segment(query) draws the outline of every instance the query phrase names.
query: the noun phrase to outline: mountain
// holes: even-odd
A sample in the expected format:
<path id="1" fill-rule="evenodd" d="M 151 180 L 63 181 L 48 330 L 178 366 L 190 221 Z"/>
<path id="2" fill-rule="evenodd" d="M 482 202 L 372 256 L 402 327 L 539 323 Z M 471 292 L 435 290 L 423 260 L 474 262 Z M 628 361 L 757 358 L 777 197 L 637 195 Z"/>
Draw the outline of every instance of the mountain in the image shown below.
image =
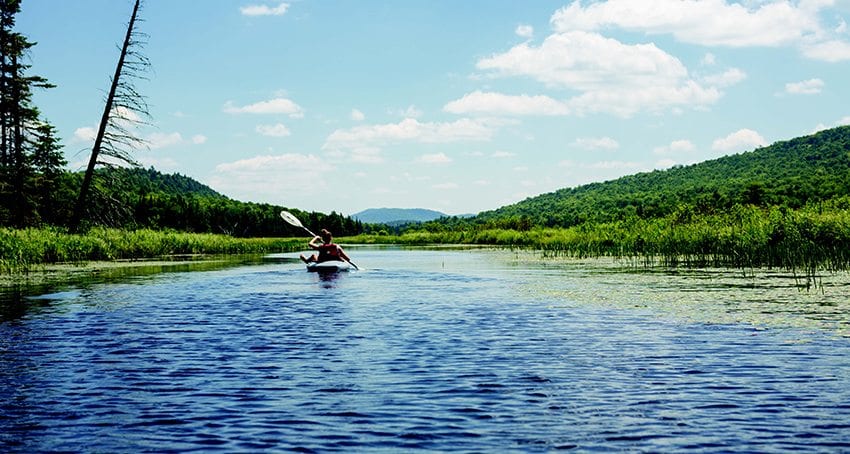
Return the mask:
<path id="1" fill-rule="evenodd" d="M 564 189 L 530 198 L 515 204 L 479 214 L 472 222 L 493 224 L 510 228 L 538 225 L 567 227 L 588 221 L 605 222 L 626 219 L 636 216 L 644 218 L 662 217 L 684 209 L 702 213 L 729 209 L 736 204 L 799 207 L 809 203 L 850 195 L 850 125 L 818 132 L 812 135 L 775 143 L 769 146 L 696 164 L 631 175 L 614 180 Z"/>
<path id="2" fill-rule="evenodd" d="M 227 198 L 210 187 L 189 177 L 178 174 L 164 174 L 152 168 L 133 168 L 113 167 L 100 169 L 96 172 L 113 186 L 118 186 L 134 192 L 143 194 L 150 193 L 161 193 L 174 196 L 179 195 L 186 196 L 190 195 L 217 198 Z"/>
<path id="3" fill-rule="evenodd" d="M 413 209 L 391 208 L 372 208 L 354 214 L 350 217 L 364 223 L 391 224 L 396 224 L 431 221 L 443 217 L 447 217 L 444 213 L 432 210 L 417 208 Z"/>
<path id="4" fill-rule="evenodd" d="M 90 225 L 101 225 L 131 229 L 145 228 L 164 229 L 202 233 L 226 233 L 234 236 L 255 237 L 299 237 L 305 234 L 303 229 L 292 226 L 282 220 L 279 213 L 283 210 L 289 211 L 311 230 L 329 229 L 337 236 L 355 235 L 363 232 L 362 223 L 333 212 L 329 214 L 302 211 L 295 208 L 234 200 L 189 177 L 177 174 L 164 174 L 154 169 L 108 167 L 96 170 L 95 190 L 87 205 L 87 217 Z M 82 173 L 67 173 L 66 186 L 57 196 L 60 200 L 55 209 L 62 210 L 60 220 L 69 218 L 77 188 L 82 180 Z"/>

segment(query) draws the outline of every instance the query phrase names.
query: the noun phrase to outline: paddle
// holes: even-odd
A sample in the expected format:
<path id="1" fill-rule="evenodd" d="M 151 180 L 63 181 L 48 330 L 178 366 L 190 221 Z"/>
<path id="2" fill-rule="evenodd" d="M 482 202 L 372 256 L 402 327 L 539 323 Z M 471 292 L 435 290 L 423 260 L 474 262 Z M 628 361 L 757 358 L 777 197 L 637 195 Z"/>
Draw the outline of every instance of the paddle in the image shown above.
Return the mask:
<path id="1" fill-rule="evenodd" d="M 304 229 L 310 236 L 314 238 L 317 236 L 301 223 L 299 219 L 289 212 L 284 210 L 280 212 L 281 218 L 291 225 L 300 228 Z M 349 260 L 343 259 L 359 271 L 360 268 L 356 264 Z"/>

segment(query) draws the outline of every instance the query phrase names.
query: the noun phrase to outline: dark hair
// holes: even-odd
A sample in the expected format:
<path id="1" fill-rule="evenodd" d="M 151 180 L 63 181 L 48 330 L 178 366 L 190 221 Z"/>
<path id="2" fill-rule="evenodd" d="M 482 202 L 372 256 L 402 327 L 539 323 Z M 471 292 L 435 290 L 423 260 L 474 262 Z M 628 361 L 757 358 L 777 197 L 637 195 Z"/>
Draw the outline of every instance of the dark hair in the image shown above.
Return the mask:
<path id="1" fill-rule="evenodd" d="M 325 243 L 330 243 L 332 240 L 332 236 L 331 232 L 326 229 L 322 229 L 320 233 L 320 235 L 322 239 Z"/>

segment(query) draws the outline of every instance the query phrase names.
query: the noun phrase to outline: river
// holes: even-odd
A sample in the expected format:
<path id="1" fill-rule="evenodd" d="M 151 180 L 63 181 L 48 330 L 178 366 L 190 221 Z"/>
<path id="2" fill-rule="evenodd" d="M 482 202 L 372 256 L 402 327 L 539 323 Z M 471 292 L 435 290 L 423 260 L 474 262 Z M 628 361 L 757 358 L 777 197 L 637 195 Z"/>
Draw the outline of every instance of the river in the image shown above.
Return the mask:
<path id="1" fill-rule="evenodd" d="M 848 451 L 850 444 L 850 280 L 845 274 L 827 276 L 808 292 L 788 273 L 763 270 L 646 270 L 602 260 L 537 260 L 535 254 L 492 250 L 371 248 L 348 249 L 362 270 L 326 275 L 307 273 L 294 254 L 275 255 L 237 265 L 193 270 L 189 267 L 5 293 L 0 300 L 0 452 L 164 452 L 211 451 L 324 452 L 330 451 L 391 452 L 417 450 L 445 452 L 624 451 Z"/>

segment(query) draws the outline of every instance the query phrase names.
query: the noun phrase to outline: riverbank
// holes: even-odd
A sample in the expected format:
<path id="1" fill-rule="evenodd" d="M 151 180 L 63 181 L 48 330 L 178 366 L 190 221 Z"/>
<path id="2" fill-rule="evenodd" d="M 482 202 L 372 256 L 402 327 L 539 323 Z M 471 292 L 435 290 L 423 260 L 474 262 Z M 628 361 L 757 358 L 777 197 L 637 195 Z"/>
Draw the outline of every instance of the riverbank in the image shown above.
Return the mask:
<path id="1" fill-rule="evenodd" d="M 47 228 L 11 229 L 1 228 L 0 233 L 0 274 L 22 273 L 50 264 L 98 262 L 163 258 L 169 262 L 176 256 L 209 255 L 238 255 L 296 251 L 304 248 L 305 240 L 298 238 L 237 238 L 225 235 L 188 233 L 171 231 L 157 231 L 146 229 L 130 231 L 102 228 L 95 228 L 85 234 L 71 234 L 58 229 Z"/>
<path id="2" fill-rule="evenodd" d="M 409 231 L 399 235 L 363 235 L 346 239 L 352 243 L 417 245 L 430 244 L 481 244 L 541 250 L 544 256 L 586 258 L 610 257 L 627 260 L 648 266 L 685 267 L 775 268 L 812 275 L 822 271 L 845 271 L 850 269 L 850 211 L 847 206 L 820 204 L 796 210 L 778 207 L 737 206 L 728 212 L 697 215 L 687 208 L 664 218 L 650 219 L 632 218 L 606 223 L 586 223 L 570 228 L 532 228 L 521 230 L 479 227 L 431 231 L 424 229 Z"/>
<path id="3" fill-rule="evenodd" d="M 347 244 L 446 245 L 484 245 L 541 251 L 543 257 L 599 258 L 610 257 L 646 266 L 755 268 L 780 269 L 807 276 L 850 269 L 850 208 L 833 204 L 821 204 L 795 210 L 777 207 L 736 206 L 726 213 L 696 214 L 686 208 L 664 218 L 650 219 L 632 218 L 606 223 L 586 223 L 568 228 L 533 228 L 518 230 L 472 225 L 451 229 L 428 225 L 396 235 L 364 235 L 338 238 L 338 242 Z M 58 229 L 0 229 L 0 274 L 25 272 L 46 264 L 145 259 L 182 255 L 256 254 L 300 251 L 306 248 L 304 238 L 237 238 L 225 235 L 143 230 L 126 231 L 114 229 L 96 228 L 84 235 L 69 234 Z"/>

